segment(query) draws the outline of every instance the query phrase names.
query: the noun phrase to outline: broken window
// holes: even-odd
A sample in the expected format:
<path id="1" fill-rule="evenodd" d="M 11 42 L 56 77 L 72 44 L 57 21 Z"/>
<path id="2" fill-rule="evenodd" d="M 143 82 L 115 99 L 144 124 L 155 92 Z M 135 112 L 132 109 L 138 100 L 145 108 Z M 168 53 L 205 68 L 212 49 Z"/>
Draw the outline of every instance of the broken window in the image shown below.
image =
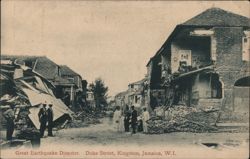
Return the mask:
<path id="1" fill-rule="evenodd" d="M 240 79 L 235 82 L 235 86 L 240 87 L 250 87 L 250 76 L 246 77 Z"/>
<path id="2" fill-rule="evenodd" d="M 179 50 L 179 66 L 178 71 L 182 73 L 187 72 L 188 72 L 188 66 L 189 68 L 192 64 L 191 59 L 192 55 L 191 54 L 191 50 Z"/>
<path id="3" fill-rule="evenodd" d="M 242 60 L 245 61 L 250 61 L 250 55 L 249 57 L 250 53 L 250 33 L 248 30 L 246 33 L 245 31 L 245 36 L 243 36 L 242 41 Z"/>
<path id="4" fill-rule="evenodd" d="M 138 103 L 138 96 L 135 96 L 135 103 Z"/>
<path id="5" fill-rule="evenodd" d="M 199 98 L 207 99 L 212 98 L 222 98 L 222 85 L 217 74 L 203 74 L 199 76 L 199 80 L 198 89 Z"/>
<path id="6" fill-rule="evenodd" d="M 183 64 L 185 63 L 186 66 L 191 66 L 191 50 L 179 50 L 179 55 L 180 63 L 184 63 Z"/>
<path id="7" fill-rule="evenodd" d="M 219 82 L 219 78 L 218 75 L 212 75 L 211 78 L 212 82 L 211 80 L 211 98 L 222 98 L 222 85 L 220 81 Z"/>

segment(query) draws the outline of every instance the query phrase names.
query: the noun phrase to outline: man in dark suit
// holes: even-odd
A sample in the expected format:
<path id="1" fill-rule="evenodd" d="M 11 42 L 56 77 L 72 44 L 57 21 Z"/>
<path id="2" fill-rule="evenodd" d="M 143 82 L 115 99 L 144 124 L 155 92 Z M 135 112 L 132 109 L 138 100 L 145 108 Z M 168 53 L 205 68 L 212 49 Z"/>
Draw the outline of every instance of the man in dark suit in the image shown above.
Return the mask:
<path id="1" fill-rule="evenodd" d="M 129 122 L 131 114 L 129 108 L 129 107 L 127 104 L 124 111 L 124 124 L 125 132 L 129 132 Z"/>
<path id="2" fill-rule="evenodd" d="M 12 140 L 12 136 L 14 131 L 14 126 L 15 126 L 14 122 L 15 118 L 14 108 L 15 106 L 11 104 L 9 109 L 4 112 L 4 114 L 3 114 L 7 122 L 6 127 L 7 125 L 7 129 L 6 136 L 7 140 Z"/>
<path id="3" fill-rule="evenodd" d="M 40 110 L 38 114 L 39 119 L 40 123 L 40 134 L 42 138 L 44 136 L 44 132 L 46 128 L 47 120 L 47 119 L 46 104 L 43 104 L 43 106 Z"/>
<path id="4" fill-rule="evenodd" d="M 136 133 L 137 121 L 137 112 L 134 108 L 134 106 L 131 106 L 131 121 L 132 133 L 135 134 Z"/>
<path id="5" fill-rule="evenodd" d="M 48 121 L 48 136 L 49 136 L 53 137 L 52 128 L 53 130 L 53 114 L 54 116 L 52 106 L 54 105 L 50 104 L 49 103 L 49 108 L 47 109 Z"/>

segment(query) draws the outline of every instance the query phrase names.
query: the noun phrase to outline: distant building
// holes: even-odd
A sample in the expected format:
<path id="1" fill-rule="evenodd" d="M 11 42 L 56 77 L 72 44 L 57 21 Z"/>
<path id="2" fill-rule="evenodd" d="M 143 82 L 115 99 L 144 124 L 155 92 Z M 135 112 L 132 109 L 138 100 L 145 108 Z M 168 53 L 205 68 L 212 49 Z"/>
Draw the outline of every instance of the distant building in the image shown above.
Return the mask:
<path id="1" fill-rule="evenodd" d="M 88 90 L 86 93 L 86 100 L 89 107 L 94 108 L 96 107 L 95 101 L 94 94 L 92 91 Z"/>
<path id="2" fill-rule="evenodd" d="M 114 102 L 115 100 L 115 106 L 117 106 L 124 107 L 127 103 L 128 105 L 128 91 L 124 91 L 122 92 L 121 92 L 115 95 Z"/>
<path id="3" fill-rule="evenodd" d="M 145 78 L 141 80 L 133 83 L 130 83 L 128 86 L 128 101 L 129 105 L 132 105 L 136 107 L 140 107 L 145 106 L 147 101 L 146 102 L 145 95 L 146 97 L 145 91 L 146 81 L 147 79 Z"/>
<path id="4" fill-rule="evenodd" d="M 83 92 L 82 83 L 82 77 L 67 66 L 65 65 L 61 65 L 60 68 L 60 76 L 58 82 L 55 83 L 55 84 L 57 87 L 57 91 L 62 93 L 65 99 L 64 100 L 66 103 L 72 106 L 74 106 L 78 103 L 76 103 L 78 94 Z"/>
<path id="5" fill-rule="evenodd" d="M 108 96 L 107 98 L 108 108 L 110 108 L 114 109 L 115 107 L 115 97 L 113 96 Z"/>

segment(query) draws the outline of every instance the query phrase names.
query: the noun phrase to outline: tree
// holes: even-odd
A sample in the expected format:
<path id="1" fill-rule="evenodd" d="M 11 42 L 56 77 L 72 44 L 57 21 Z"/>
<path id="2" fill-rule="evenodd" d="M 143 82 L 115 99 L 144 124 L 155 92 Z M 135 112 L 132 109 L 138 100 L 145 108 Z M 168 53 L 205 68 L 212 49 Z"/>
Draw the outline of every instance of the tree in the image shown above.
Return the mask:
<path id="1" fill-rule="evenodd" d="M 93 92 L 96 105 L 96 109 L 101 110 L 105 109 L 105 108 L 107 105 L 107 97 L 108 87 L 104 85 L 106 84 L 104 82 L 101 78 L 97 78 L 94 82 L 89 85 L 90 90 Z"/>

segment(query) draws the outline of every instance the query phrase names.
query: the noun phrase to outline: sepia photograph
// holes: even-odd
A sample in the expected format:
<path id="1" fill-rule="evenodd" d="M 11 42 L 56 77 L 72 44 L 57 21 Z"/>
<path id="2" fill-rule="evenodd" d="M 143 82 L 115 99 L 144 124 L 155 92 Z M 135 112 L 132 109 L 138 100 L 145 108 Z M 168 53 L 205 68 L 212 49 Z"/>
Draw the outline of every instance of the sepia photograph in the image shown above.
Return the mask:
<path id="1" fill-rule="evenodd" d="M 1 10 L 0 117 L 0 158 L 5 159 L 69 158 L 82 159 L 249 159 L 250 61 L 250 9 L 249 1 L 211 1 L 116 0 L 1 0 Z"/>

